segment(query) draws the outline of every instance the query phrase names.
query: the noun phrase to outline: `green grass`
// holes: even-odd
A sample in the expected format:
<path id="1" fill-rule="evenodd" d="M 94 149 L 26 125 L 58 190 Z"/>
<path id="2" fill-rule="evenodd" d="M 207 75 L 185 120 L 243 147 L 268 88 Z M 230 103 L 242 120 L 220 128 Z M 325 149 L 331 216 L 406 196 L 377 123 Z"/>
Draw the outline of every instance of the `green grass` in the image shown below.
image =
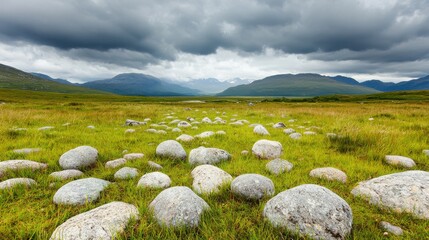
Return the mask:
<path id="1" fill-rule="evenodd" d="M 119 239 L 300 239 L 283 230 L 274 228 L 262 217 L 262 211 L 267 199 L 257 202 L 247 202 L 233 196 L 227 187 L 219 195 L 202 197 L 212 209 L 204 214 L 200 226 L 194 229 L 169 229 L 158 226 L 148 210 L 148 205 L 161 190 L 145 190 L 136 188 L 139 178 L 125 181 L 116 181 L 112 178 L 116 170 L 104 169 L 105 162 L 121 157 L 123 150 L 145 153 L 144 159 L 129 162 L 125 165 L 138 168 L 141 175 L 150 171 L 146 161 L 154 161 L 165 167 L 162 171 L 171 177 L 174 186 L 192 186 L 191 167 L 186 161 L 175 162 L 155 156 L 156 146 L 162 141 L 175 138 L 181 134 L 168 131 L 167 136 L 144 132 L 150 126 L 137 126 L 134 134 L 125 134 L 124 122 L 128 118 L 139 120 L 151 117 L 152 123 L 169 122 L 165 115 L 172 112 L 181 120 L 189 116 L 201 120 L 205 115 L 213 119 L 218 115 L 229 121 L 233 119 L 246 119 L 253 123 L 271 124 L 280 121 L 300 132 L 306 131 L 297 127 L 311 128 L 319 134 L 312 136 L 305 136 L 299 141 L 293 141 L 279 129 L 266 126 L 272 135 L 264 138 L 280 141 L 284 149 L 282 158 L 294 163 L 293 171 L 277 176 L 269 174 L 265 169 L 266 160 L 260 160 L 251 155 L 241 156 L 241 150 L 251 150 L 253 143 L 263 138 L 254 134 L 249 126 L 213 125 L 200 124 L 198 129 L 184 129 L 183 133 L 195 135 L 208 130 L 224 130 L 228 134 L 182 144 L 187 152 L 202 145 L 224 149 L 233 155 L 232 160 L 216 165 L 235 177 L 244 173 L 259 173 L 273 180 L 277 193 L 304 183 L 318 184 L 328 188 L 346 200 L 353 210 L 353 232 L 349 239 L 384 239 L 383 230 L 378 227 L 379 221 L 388 221 L 403 228 L 406 234 L 400 238 L 389 235 L 389 239 L 429 239 L 429 221 L 416 219 L 408 214 L 401 214 L 381 209 L 351 195 L 350 192 L 359 181 L 404 170 L 383 164 L 384 154 L 394 154 L 408 156 L 416 161 L 418 169 L 429 171 L 429 160 L 421 151 L 429 148 L 429 105 L 423 102 L 372 102 L 363 104 L 351 102 L 339 103 L 310 103 L 263 102 L 249 108 L 247 101 L 259 100 L 254 98 L 153 98 L 100 95 L 71 95 L 22 91 L 0 90 L 0 101 L 7 103 L 0 106 L 0 160 L 25 159 L 48 163 L 48 169 L 34 172 L 30 171 L 10 172 L 0 178 L 1 181 L 15 177 L 30 177 L 37 181 L 38 185 L 29 189 L 20 187 L 0 192 L 0 239 L 48 239 L 56 227 L 71 217 L 112 201 L 122 201 L 136 205 L 139 209 L 141 218 L 129 224 Z M 85 171 L 85 177 L 98 177 L 114 182 L 102 194 L 98 201 L 82 206 L 57 206 L 52 202 L 53 194 L 68 181 L 56 182 L 48 177 L 49 173 L 61 170 L 58 160 L 61 153 L 81 145 L 89 145 L 97 148 L 100 154 L 97 165 Z M 348 182 L 344 184 L 311 178 L 308 174 L 314 167 L 335 166 L 348 174 Z M 11 150 L 25 147 L 40 147 L 42 151 L 28 155 L 15 154 Z M 181 103 L 186 99 L 204 99 L 207 103 L 197 104 Z M 331 141 L 325 135 L 329 132 L 341 134 L 343 138 Z M 45 132 L 37 131 L 39 127 L 50 125 L 56 128 Z M 16 127 L 29 129 L 24 132 L 12 131 Z M 87 129 L 87 125 L 94 125 L 96 129 Z M 288 119 L 296 119 L 296 123 L 289 123 Z M 70 127 L 61 125 L 70 122 Z M 374 116 L 374 121 L 367 120 Z"/>

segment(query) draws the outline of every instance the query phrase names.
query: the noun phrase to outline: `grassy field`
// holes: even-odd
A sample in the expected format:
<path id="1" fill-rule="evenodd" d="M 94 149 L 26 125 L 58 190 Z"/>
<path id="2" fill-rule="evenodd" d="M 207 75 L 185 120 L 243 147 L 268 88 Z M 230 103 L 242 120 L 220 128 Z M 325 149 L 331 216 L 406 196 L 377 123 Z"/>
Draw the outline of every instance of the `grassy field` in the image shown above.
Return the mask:
<path id="1" fill-rule="evenodd" d="M 186 162 L 174 162 L 154 156 L 156 147 L 162 141 L 175 138 L 182 134 L 169 131 L 165 136 L 144 132 L 149 126 L 132 127 L 137 131 L 129 135 L 123 132 L 129 127 L 123 125 L 126 119 L 142 120 L 151 117 L 152 123 L 169 122 L 166 113 L 181 119 L 192 116 L 199 121 L 206 116 L 212 119 L 219 116 L 226 120 L 245 119 L 251 122 L 264 124 L 272 135 L 267 137 L 256 136 L 247 125 L 241 126 L 200 124 L 198 129 L 183 129 L 183 133 L 195 135 L 208 130 L 225 130 L 226 134 L 182 144 L 187 152 L 202 145 L 224 149 L 233 156 L 231 160 L 217 165 L 235 177 L 244 173 L 259 173 L 273 180 L 277 193 L 301 184 L 310 183 L 325 186 L 346 200 L 352 208 L 354 217 L 351 239 L 386 239 L 378 225 L 379 221 L 388 221 L 403 228 L 406 233 L 401 238 L 387 237 L 391 239 L 429 239 L 429 221 L 416 219 L 407 214 L 400 214 L 381 209 L 351 195 L 350 191 L 360 181 L 404 170 L 384 164 L 383 159 L 387 153 L 411 157 L 417 164 L 416 169 L 429 171 L 429 158 L 422 154 L 422 149 L 429 149 L 429 103 L 416 101 L 374 102 L 367 103 L 345 102 L 308 103 L 262 102 L 250 107 L 247 103 L 256 99 L 238 98 L 207 99 L 206 103 L 193 104 L 180 102 L 186 98 L 147 98 L 98 95 L 71 95 L 35 93 L 22 91 L 1 90 L 0 98 L 5 104 L 0 105 L 0 160 L 25 159 L 48 163 L 48 169 L 43 171 L 22 171 L 15 173 L 10 172 L 1 177 L 0 181 L 15 177 L 31 177 L 39 183 L 30 189 L 21 187 L 0 192 L 0 239 L 48 239 L 56 227 L 73 216 L 112 201 L 122 201 L 136 205 L 139 209 L 141 218 L 128 226 L 120 239 L 300 239 L 272 226 L 262 217 L 262 211 L 267 199 L 257 202 L 247 202 L 233 196 L 227 187 L 221 194 L 203 198 L 212 209 L 205 214 L 199 228 L 174 230 L 158 226 L 148 210 L 148 205 L 161 190 L 144 190 L 135 188 L 139 179 L 115 181 L 113 177 L 115 170 L 103 168 L 105 162 L 122 157 L 122 151 L 145 153 L 143 160 L 128 162 L 126 166 L 139 168 L 140 175 L 151 171 L 146 164 L 149 159 L 165 167 L 162 171 L 171 177 L 174 186 L 193 186 L 190 173 L 193 168 Z M 86 177 L 93 176 L 114 182 L 102 194 L 98 201 L 82 206 L 57 206 L 52 202 L 53 195 L 65 182 L 56 182 L 48 177 L 49 173 L 61 170 L 58 161 L 61 153 L 81 145 L 91 145 L 99 150 L 99 159 L 97 165 L 84 171 Z M 278 176 L 269 174 L 265 169 L 266 160 L 260 160 L 251 155 L 241 156 L 241 150 L 251 150 L 253 143 L 263 138 L 281 142 L 284 150 L 282 157 L 295 165 L 292 171 Z M 312 169 L 325 166 L 337 167 L 347 173 L 349 181 L 345 184 L 308 177 Z M 305 136 L 299 141 L 292 140 L 279 129 L 274 129 L 269 125 L 280 121 L 300 132 L 308 128 L 319 133 L 314 136 Z M 40 152 L 27 155 L 14 154 L 12 150 L 26 147 L 43 148 Z M 345 136 L 341 141 L 331 141 L 325 136 L 329 131 Z M 51 131 L 37 131 L 42 126 L 55 126 Z M 27 131 L 17 132 L 12 128 L 27 128 Z M 96 129 L 88 129 L 87 125 L 94 125 Z M 295 119 L 295 123 L 288 123 L 289 119 Z M 68 122 L 70 126 L 61 126 Z"/>

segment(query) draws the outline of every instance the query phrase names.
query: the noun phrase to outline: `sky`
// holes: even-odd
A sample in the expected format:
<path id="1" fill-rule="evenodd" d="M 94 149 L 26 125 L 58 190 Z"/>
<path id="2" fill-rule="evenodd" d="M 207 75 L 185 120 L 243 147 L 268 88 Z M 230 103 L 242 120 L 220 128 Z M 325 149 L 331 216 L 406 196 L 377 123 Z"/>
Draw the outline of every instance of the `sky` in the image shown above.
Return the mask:
<path id="1" fill-rule="evenodd" d="M 77 82 L 82 82 L 110 78 L 120 73 L 137 72 L 174 80 L 184 80 L 216 77 L 221 81 L 236 78 L 255 80 L 271 75 L 286 73 L 317 73 L 325 75 L 343 75 L 353 77 L 360 81 L 372 79 L 395 82 L 429 75 L 429 0 L 292 0 L 288 1 L 270 0 L 186 0 L 180 1 L 154 0 L 1 0 L 0 15 L 0 63 L 12 66 L 28 72 L 40 72 L 56 78 L 62 78 Z"/>

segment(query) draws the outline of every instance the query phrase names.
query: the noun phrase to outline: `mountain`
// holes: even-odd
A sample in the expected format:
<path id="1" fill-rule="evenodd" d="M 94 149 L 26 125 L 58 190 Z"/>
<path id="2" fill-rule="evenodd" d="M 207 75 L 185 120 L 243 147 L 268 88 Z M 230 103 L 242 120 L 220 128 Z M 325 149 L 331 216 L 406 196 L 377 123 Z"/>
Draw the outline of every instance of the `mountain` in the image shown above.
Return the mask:
<path id="1" fill-rule="evenodd" d="M 340 82 L 352 85 L 360 85 L 360 83 L 354 79 L 352 78 L 339 75 L 333 77 L 329 77 L 331 78 L 339 82 Z"/>
<path id="2" fill-rule="evenodd" d="M 83 93 L 100 94 L 104 92 L 102 92 L 82 87 L 63 84 L 41 78 L 6 65 L 0 64 L 0 88 L 13 89 L 25 90 L 38 91 L 53 92 L 66 93 Z"/>
<path id="3" fill-rule="evenodd" d="M 393 86 L 395 86 L 395 83 L 391 82 L 383 82 L 379 80 L 369 80 L 361 83 L 362 86 L 370 87 L 371 88 L 381 91 L 385 92 L 390 90 L 389 89 Z"/>
<path id="4" fill-rule="evenodd" d="M 229 88 L 226 90 L 218 94 L 218 96 L 317 96 L 333 94 L 366 94 L 377 93 L 378 91 L 370 88 L 344 83 L 325 76 L 322 76 L 318 74 L 282 74 L 267 77 L 261 80 L 258 80 L 246 85 L 241 85 Z"/>
<path id="5" fill-rule="evenodd" d="M 372 80 L 366 81 L 361 83 L 361 85 L 369 87 L 376 89 L 380 91 L 388 92 L 393 91 L 415 90 L 428 90 L 429 88 L 429 75 L 424 77 L 407 81 L 403 81 L 398 83 L 387 82 L 383 82 L 378 80 Z"/>
<path id="6" fill-rule="evenodd" d="M 198 90 L 192 89 L 168 82 L 149 75 L 133 73 L 123 73 L 125 74 L 120 74 L 110 79 L 101 80 L 93 81 L 82 84 L 84 86 L 88 88 L 100 90 L 104 91 L 123 95 L 146 96 L 188 96 L 201 94 Z"/>
<path id="7" fill-rule="evenodd" d="M 208 94 L 215 94 L 223 91 L 230 87 L 236 86 L 242 84 L 248 84 L 249 82 L 248 80 L 244 80 L 237 78 L 225 81 L 219 81 L 218 79 L 212 78 L 208 78 L 206 79 L 196 79 L 189 81 L 185 82 L 181 82 L 181 84 L 189 88 L 195 89 L 198 90 L 203 93 Z"/>
<path id="8" fill-rule="evenodd" d="M 55 79 L 45 74 L 40 73 L 36 73 L 33 72 L 29 74 L 32 74 L 34 76 L 47 80 L 53 81 L 59 83 L 70 85 L 74 85 L 74 84 L 64 79 L 57 78 Z"/>

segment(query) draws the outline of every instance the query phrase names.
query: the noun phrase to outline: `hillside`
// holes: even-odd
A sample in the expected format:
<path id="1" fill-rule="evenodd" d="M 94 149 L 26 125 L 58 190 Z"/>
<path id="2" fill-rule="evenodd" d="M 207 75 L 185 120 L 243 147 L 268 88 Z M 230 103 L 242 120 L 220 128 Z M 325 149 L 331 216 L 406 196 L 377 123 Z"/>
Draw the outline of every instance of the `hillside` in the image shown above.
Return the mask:
<path id="1" fill-rule="evenodd" d="M 124 74 L 120 74 L 110 79 L 88 82 L 81 85 L 85 87 L 123 95 L 140 96 L 188 96 L 197 95 L 201 93 L 199 91 L 161 80 L 155 77 L 149 75 L 132 73 L 128 73 Z"/>
<path id="2" fill-rule="evenodd" d="M 48 80 L 37 77 L 30 74 L 6 65 L 0 64 L 0 88 L 11 89 L 27 90 L 36 91 L 53 92 L 66 93 L 87 93 L 100 94 L 104 92 L 102 92 L 77 86 L 63 84 Z"/>
<path id="3" fill-rule="evenodd" d="M 74 85 L 74 84 L 64 79 L 58 78 L 53 78 L 45 74 L 40 73 L 36 73 L 32 72 L 31 74 L 34 76 L 47 80 L 48 80 L 60 83 L 70 85 Z"/>
<path id="4" fill-rule="evenodd" d="M 360 83 L 362 84 L 360 85 L 370 87 L 381 91 L 386 91 L 384 92 L 393 91 L 418 90 L 429 90 L 429 75 L 424 77 L 407 81 L 403 81 L 398 83 L 387 82 L 383 82 L 378 80 L 371 80 Z"/>
<path id="5" fill-rule="evenodd" d="M 255 81 L 249 84 L 236 86 L 228 89 L 217 95 L 220 96 L 317 96 L 335 94 L 368 94 L 380 92 L 379 91 L 365 87 L 345 83 L 337 81 L 329 77 L 322 76 L 317 74 L 299 74 L 295 75 L 291 74 L 284 74 L 280 75 L 276 75 L 264 78 L 264 79 Z"/>

